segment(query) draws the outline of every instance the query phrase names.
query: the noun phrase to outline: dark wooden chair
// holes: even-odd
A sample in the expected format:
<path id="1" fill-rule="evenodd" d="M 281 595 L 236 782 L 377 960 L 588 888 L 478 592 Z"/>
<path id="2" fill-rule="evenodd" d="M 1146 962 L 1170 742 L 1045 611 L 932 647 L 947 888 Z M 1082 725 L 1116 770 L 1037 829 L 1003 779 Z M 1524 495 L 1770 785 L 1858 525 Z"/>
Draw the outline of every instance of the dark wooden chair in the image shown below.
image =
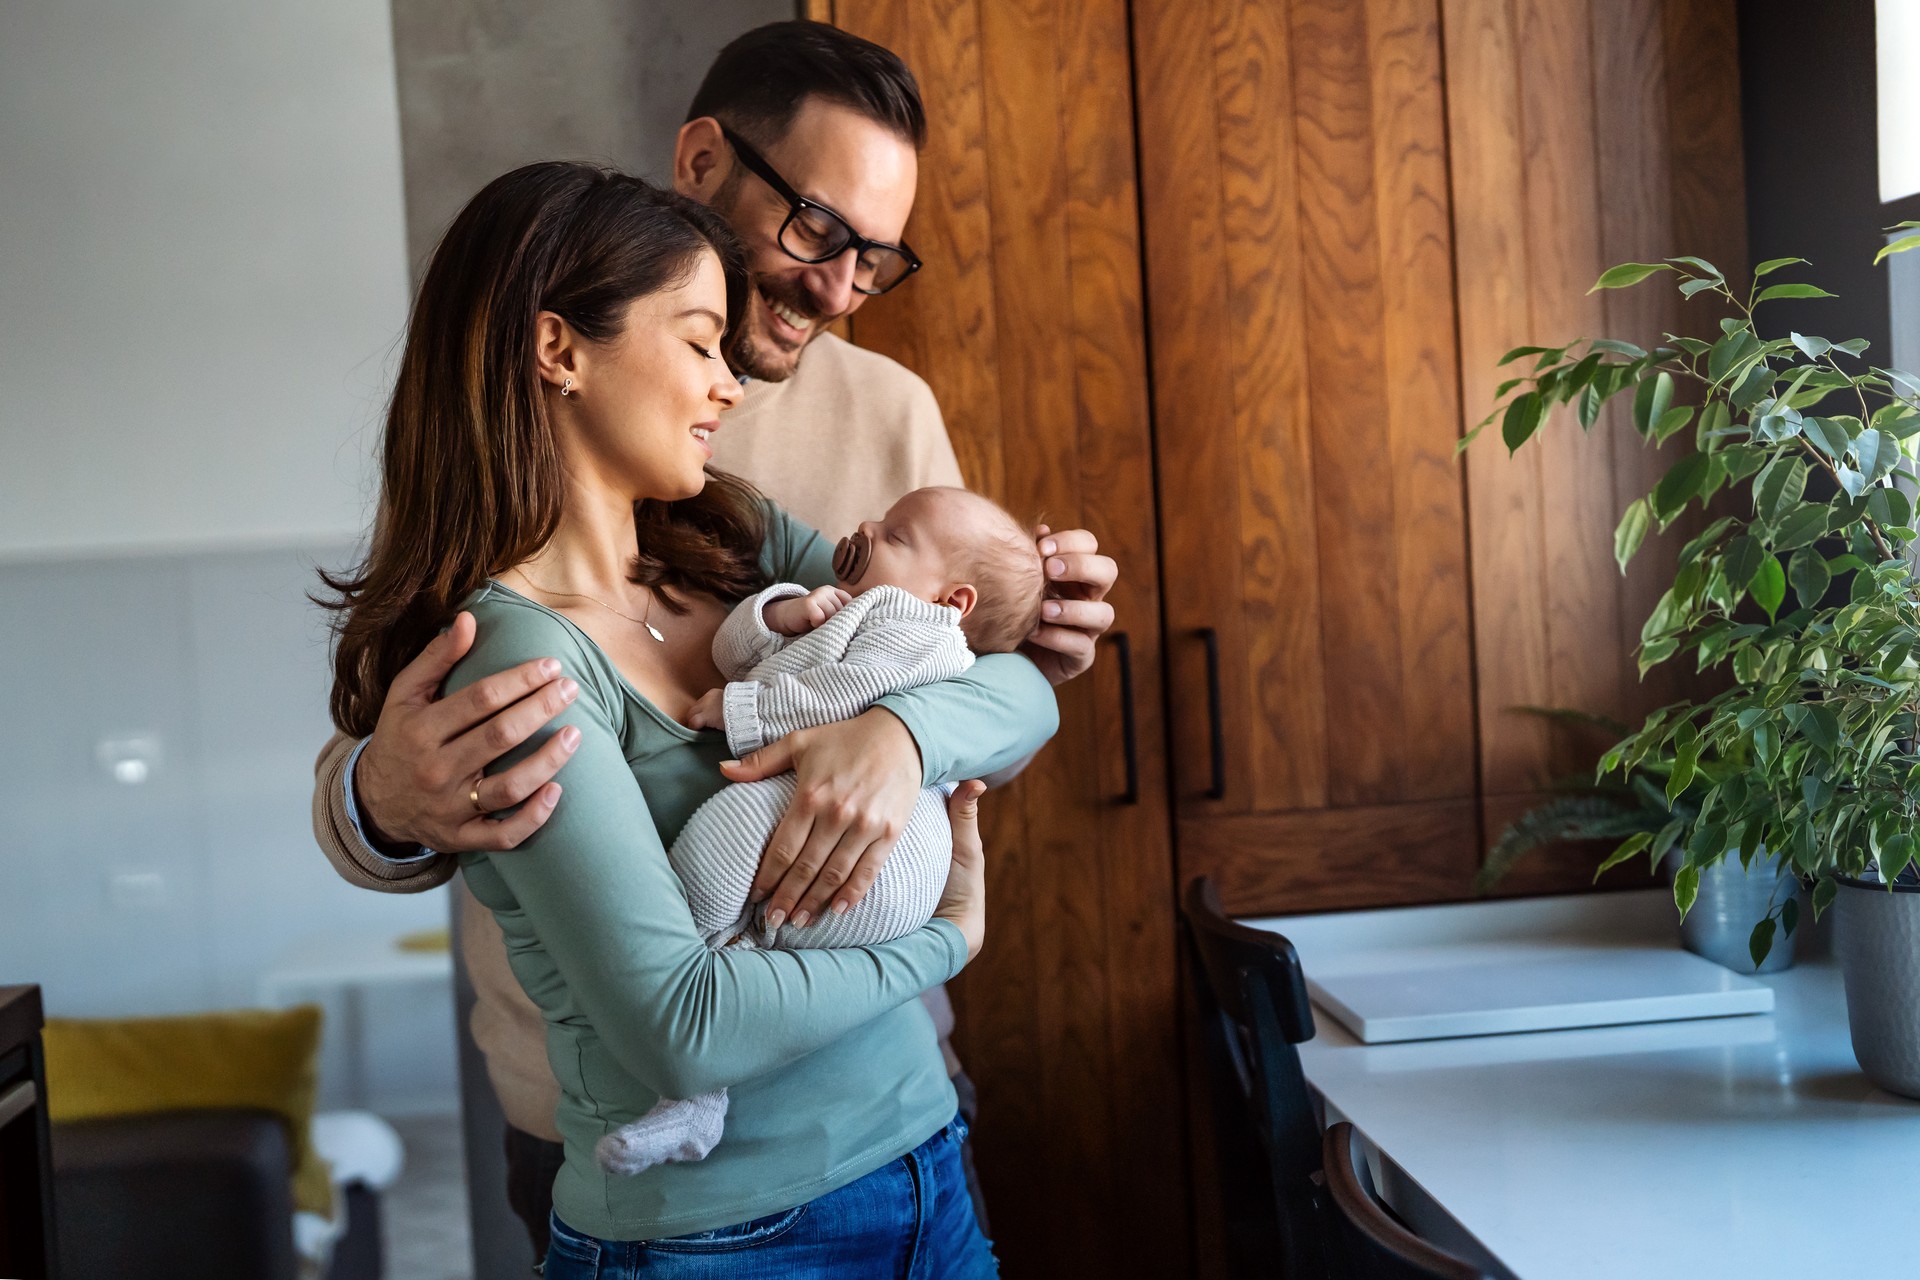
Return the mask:
<path id="1" fill-rule="evenodd" d="M 1341 1121 L 1327 1128 L 1323 1140 L 1323 1174 L 1331 1213 L 1327 1249 L 1332 1274 L 1346 1280 L 1490 1280 L 1486 1272 L 1418 1236 L 1391 1214 L 1375 1195 L 1353 1125 Z"/>
<path id="2" fill-rule="evenodd" d="M 1318 1118 L 1304 1079 L 1296 1045 L 1315 1035 L 1314 1021 L 1298 956 L 1286 938 L 1237 924 L 1224 916 L 1212 881 L 1201 876 L 1187 885 L 1183 905 L 1210 1070 L 1222 1202 L 1226 1212 L 1229 1255 L 1236 1274 L 1315 1280 L 1325 1276 L 1322 1193 L 1315 1181 L 1322 1160 Z"/>

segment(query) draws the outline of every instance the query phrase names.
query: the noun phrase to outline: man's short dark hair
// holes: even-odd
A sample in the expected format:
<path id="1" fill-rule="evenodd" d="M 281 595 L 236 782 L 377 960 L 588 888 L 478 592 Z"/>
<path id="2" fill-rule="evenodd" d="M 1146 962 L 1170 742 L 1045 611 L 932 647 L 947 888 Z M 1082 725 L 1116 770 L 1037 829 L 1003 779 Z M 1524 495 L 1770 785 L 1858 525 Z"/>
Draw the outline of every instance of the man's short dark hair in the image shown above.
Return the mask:
<path id="1" fill-rule="evenodd" d="M 926 117 L 915 78 L 902 60 L 888 49 L 827 24 L 797 19 L 760 26 L 729 42 L 714 61 L 690 105 L 687 120 L 713 116 L 760 145 L 773 145 L 783 138 L 806 99 L 819 98 L 849 107 L 921 149 L 926 142 Z"/>

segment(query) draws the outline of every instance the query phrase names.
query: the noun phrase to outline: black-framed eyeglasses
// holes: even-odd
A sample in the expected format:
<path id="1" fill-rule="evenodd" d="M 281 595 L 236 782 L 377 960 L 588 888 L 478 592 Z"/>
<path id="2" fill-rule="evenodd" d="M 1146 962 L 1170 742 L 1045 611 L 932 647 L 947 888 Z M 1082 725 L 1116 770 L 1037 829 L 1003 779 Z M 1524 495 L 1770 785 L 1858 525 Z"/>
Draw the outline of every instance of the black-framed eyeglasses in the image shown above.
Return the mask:
<path id="1" fill-rule="evenodd" d="M 831 260 L 851 250 L 856 252 L 853 288 L 868 296 L 886 293 L 922 267 L 922 263 L 907 244 L 889 244 L 861 237 L 838 213 L 799 194 L 753 146 L 723 124 L 723 134 L 747 169 L 789 203 L 789 211 L 776 240 L 783 251 L 801 263 L 816 264 Z"/>

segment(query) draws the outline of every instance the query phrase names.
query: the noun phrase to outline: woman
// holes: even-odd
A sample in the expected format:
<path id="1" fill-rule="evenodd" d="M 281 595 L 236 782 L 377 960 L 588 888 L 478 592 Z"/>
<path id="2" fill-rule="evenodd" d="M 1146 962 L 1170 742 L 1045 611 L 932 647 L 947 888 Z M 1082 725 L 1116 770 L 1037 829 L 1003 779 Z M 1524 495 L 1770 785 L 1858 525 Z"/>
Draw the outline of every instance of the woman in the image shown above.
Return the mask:
<path id="1" fill-rule="evenodd" d="M 829 547 L 732 479 L 705 473 L 706 439 L 740 390 L 717 353 L 745 298 L 740 254 L 723 222 L 704 208 L 620 174 L 556 162 L 520 168 L 483 189 L 449 229 L 422 284 L 387 425 L 381 499 L 367 563 L 332 585 L 341 595 L 333 715 L 347 733 L 367 733 L 395 671 L 463 607 L 476 617 L 479 637 L 448 689 L 542 655 L 556 659 L 572 682 L 573 704 L 549 729 L 571 739 L 564 803 L 521 851 L 463 857 L 468 884 L 501 923 L 516 976 L 545 1014 L 567 1160 L 557 1181 L 548 1276 L 817 1275 L 991 1276 L 995 1264 L 974 1220 L 957 1161 L 965 1132 L 919 991 L 950 978 L 980 948 L 983 926 L 973 785 L 956 792 L 956 872 L 933 922 L 893 944 L 845 951 L 710 953 L 701 943 L 663 851 L 692 811 L 723 784 L 724 735 L 685 729 L 678 718 L 716 680 L 709 645 L 729 606 L 774 579 L 830 583 Z M 906 723 L 925 763 L 898 752 L 905 783 L 955 781 L 1005 766 L 1037 749 L 1056 725 L 1049 686 L 1023 658 L 984 658 L 967 677 L 889 699 L 873 715 Z M 705 1159 L 611 1177 L 594 1164 L 595 1142 L 659 1102 L 725 1088 L 732 1094 L 724 1141 Z"/>

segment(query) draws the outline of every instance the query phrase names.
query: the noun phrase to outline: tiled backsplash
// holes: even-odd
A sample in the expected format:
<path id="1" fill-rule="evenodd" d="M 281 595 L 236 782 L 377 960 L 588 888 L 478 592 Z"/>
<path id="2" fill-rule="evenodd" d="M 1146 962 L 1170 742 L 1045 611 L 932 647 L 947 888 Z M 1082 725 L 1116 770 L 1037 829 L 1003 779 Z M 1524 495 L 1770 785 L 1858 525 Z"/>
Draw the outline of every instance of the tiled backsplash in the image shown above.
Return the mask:
<path id="1" fill-rule="evenodd" d="M 304 597 L 318 585 L 314 565 L 346 563 L 349 547 L 0 563 L 0 953 L 0 981 L 38 981 L 53 1015 L 111 1016 L 243 1006 L 255 1002 L 259 977 L 290 949 L 323 938 L 379 938 L 446 924 L 446 891 L 409 897 L 352 888 L 335 874 L 313 842 L 308 823 L 313 760 L 330 733 L 325 615 Z M 451 993 L 413 988 L 376 993 L 365 1006 L 365 1062 L 372 1104 L 398 1110 L 453 1104 L 454 1076 Z M 330 1034 L 322 1100 L 339 1104 L 344 1045 Z"/>

